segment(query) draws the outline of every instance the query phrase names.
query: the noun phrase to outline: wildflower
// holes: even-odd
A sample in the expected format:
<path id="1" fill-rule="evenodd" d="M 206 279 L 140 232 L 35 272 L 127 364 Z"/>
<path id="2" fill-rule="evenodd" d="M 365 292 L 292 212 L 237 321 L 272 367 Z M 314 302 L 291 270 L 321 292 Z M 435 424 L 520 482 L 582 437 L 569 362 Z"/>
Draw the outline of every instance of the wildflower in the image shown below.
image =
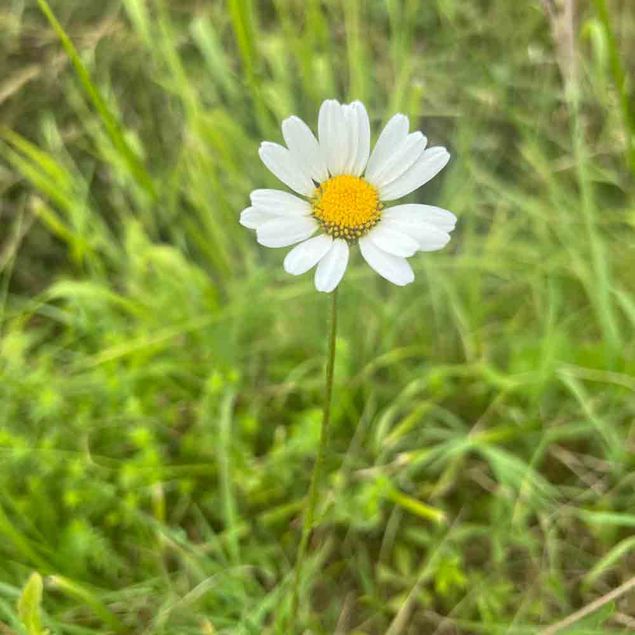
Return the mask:
<path id="1" fill-rule="evenodd" d="M 384 205 L 412 192 L 434 177 L 449 161 L 449 154 L 444 147 L 426 148 L 427 138 L 419 131 L 409 133 L 409 120 L 404 114 L 396 114 L 390 119 L 370 153 L 370 123 L 364 104 L 358 101 L 344 105 L 334 100 L 325 100 L 321 106 L 318 121 L 318 139 L 300 118 L 293 115 L 282 122 L 282 132 L 287 147 L 269 141 L 261 144 L 259 154 L 264 164 L 276 177 L 300 196 L 276 189 L 257 189 L 250 194 L 251 205 L 241 213 L 240 221 L 243 226 L 256 230 L 258 242 L 263 246 L 277 248 L 296 245 L 284 259 L 284 268 L 289 274 L 300 275 L 316 266 L 315 285 L 318 291 L 331 292 L 338 286 L 348 265 L 350 248 L 357 244 L 364 259 L 377 273 L 396 285 L 403 286 L 414 281 L 414 274 L 407 259 L 418 252 L 439 250 L 448 243 L 457 218 L 450 212 L 437 207 L 420 204 Z"/>

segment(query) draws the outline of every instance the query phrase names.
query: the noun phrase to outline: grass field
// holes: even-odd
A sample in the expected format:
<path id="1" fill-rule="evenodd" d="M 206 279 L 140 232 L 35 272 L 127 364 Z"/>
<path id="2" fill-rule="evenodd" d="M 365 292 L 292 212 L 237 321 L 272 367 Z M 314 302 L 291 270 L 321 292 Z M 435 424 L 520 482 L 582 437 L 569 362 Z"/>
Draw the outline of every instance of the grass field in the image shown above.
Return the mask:
<path id="1" fill-rule="evenodd" d="M 635 634 L 635 113 L 633 95 L 635 8 L 629 0 L 556 1 L 508 0 L 49 0 L 2 0 L 0 12 L 0 634 L 286 634 L 295 553 L 320 424 L 329 298 L 316 292 L 309 275 L 294 279 L 282 271 L 283 250 L 263 250 L 237 221 L 252 188 L 276 185 L 256 155 L 261 139 L 280 141 L 279 121 L 295 113 L 314 126 L 322 99 L 364 100 L 375 131 L 395 112 L 405 112 L 432 142 L 449 148 L 454 158 L 442 175 L 409 198 L 451 209 L 460 219 L 449 249 L 412 259 L 417 281 L 403 290 L 383 282 L 357 256 L 342 285 L 332 431 L 316 530 L 303 578 L 298 622 L 309 634 Z"/>

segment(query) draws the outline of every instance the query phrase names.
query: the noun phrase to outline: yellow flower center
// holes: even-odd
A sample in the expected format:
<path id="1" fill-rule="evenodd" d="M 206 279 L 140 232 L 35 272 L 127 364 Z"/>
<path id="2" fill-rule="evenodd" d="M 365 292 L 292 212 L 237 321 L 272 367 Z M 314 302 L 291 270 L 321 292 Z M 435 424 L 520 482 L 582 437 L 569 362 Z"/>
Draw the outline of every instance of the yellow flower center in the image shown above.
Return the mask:
<path id="1" fill-rule="evenodd" d="M 381 206 L 377 189 L 362 178 L 349 175 L 338 175 L 330 178 L 318 186 L 312 200 L 313 215 L 320 224 L 324 232 L 336 238 L 343 238 L 349 241 L 353 241 L 366 234 L 379 220 L 381 216 Z"/>

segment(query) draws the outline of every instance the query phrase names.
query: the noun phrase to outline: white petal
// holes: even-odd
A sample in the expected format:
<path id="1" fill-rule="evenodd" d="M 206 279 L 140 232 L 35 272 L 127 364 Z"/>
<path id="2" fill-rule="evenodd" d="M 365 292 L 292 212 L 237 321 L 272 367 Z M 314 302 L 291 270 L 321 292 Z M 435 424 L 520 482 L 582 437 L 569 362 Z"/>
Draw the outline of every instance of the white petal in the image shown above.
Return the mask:
<path id="1" fill-rule="evenodd" d="M 389 281 L 399 286 L 404 286 L 414 281 L 414 274 L 412 269 L 406 259 L 387 253 L 380 249 L 367 236 L 359 239 L 359 244 L 362 255 L 368 264 L 380 275 Z"/>
<path id="2" fill-rule="evenodd" d="M 432 225 L 444 232 L 451 232 L 455 227 L 457 219 L 453 213 L 447 210 L 434 206 L 419 204 L 404 204 L 385 209 L 382 214 L 382 220 L 397 220 L 412 224 L 415 223 L 424 223 Z"/>
<path id="3" fill-rule="evenodd" d="M 311 217 L 295 217 L 293 218 L 278 218 L 269 221 L 261 225 L 257 228 L 257 241 L 262 245 L 268 247 L 285 247 L 302 241 L 308 238 L 314 233 L 318 226 L 316 221 Z"/>
<path id="4" fill-rule="evenodd" d="M 441 249 L 447 245 L 450 240 L 450 234 L 430 224 L 422 222 L 410 222 L 387 219 L 383 219 L 381 224 L 392 230 L 410 236 L 418 245 L 417 250 L 422 251 L 435 251 Z"/>
<path id="5" fill-rule="evenodd" d="M 278 144 L 267 142 L 263 142 L 260 147 L 259 152 L 260 157 L 264 164 L 275 176 L 292 189 L 299 193 L 307 196 L 311 196 L 315 189 L 315 185 L 309 176 L 297 165 L 294 155 L 286 148 Z"/>
<path id="6" fill-rule="evenodd" d="M 328 172 L 326 162 L 322 153 L 318 142 L 314 135 L 306 123 L 296 116 L 291 116 L 283 121 L 282 126 L 282 130 L 285 141 L 288 147 L 298 164 L 304 166 L 303 171 L 310 175 L 312 179 L 318 182 L 325 181 L 328 177 Z"/>
<path id="7" fill-rule="evenodd" d="M 451 238 L 449 234 L 431 226 L 427 226 L 425 235 L 420 236 L 418 239 L 420 247 L 420 251 L 425 252 L 437 251 L 444 248 L 449 242 Z"/>
<path id="8" fill-rule="evenodd" d="M 347 242 L 341 239 L 335 239 L 326 255 L 321 259 L 317 267 L 315 277 L 315 285 L 317 290 L 323 292 L 330 292 L 334 290 L 342 279 L 348 263 L 349 255 L 349 248 Z"/>
<path id="9" fill-rule="evenodd" d="M 382 221 L 368 233 L 368 237 L 377 247 L 388 253 L 402 257 L 409 257 L 415 254 L 419 249 L 419 245 L 418 241 L 406 233 L 401 231 L 398 227 Z"/>
<path id="10" fill-rule="evenodd" d="M 265 222 L 275 219 L 276 215 L 270 213 L 254 207 L 249 207 L 242 211 L 240 218 L 240 224 L 249 229 L 256 229 Z"/>
<path id="11" fill-rule="evenodd" d="M 344 174 L 352 174 L 352 170 L 356 160 L 357 154 L 359 130 L 358 121 L 358 115 L 356 109 L 352 104 L 342 106 L 346 128 L 347 143 L 346 158 L 340 171 Z"/>
<path id="12" fill-rule="evenodd" d="M 357 124 L 357 144 L 356 151 L 354 155 L 354 159 L 351 164 L 350 173 L 357 176 L 362 174 L 367 164 L 370 150 L 370 124 L 368 114 L 363 104 L 358 101 L 349 104 L 354 110 L 356 114 Z"/>
<path id="13" fill-rule="evenodd" d="M 286 256 L 283 264 L 286 272 L 293 275 L 300 275 L 308 271 L 320 261 L 326 254 L 332 246 L 333 240 L 329 235 L 322 234 L 305 241 L 296 246 Z"/>
<path id="14" fill-rule="evenodd" d="M 383 164 L 406 137 L 408 133 L 409 125 L 408 118 L 402 114 L 395 114 L 388 122 L 382 131 L 376 143 L 367 165 L 366 172 L 366 178 L 370 180 L 383 165 Z"/>
<path id="15" fill-rule="evenodd" d="M 427 182 L 432 178 L 448 163 L 450 156 L 446 149 L 442 147 L 434 147 L 425 150 L 419 159 L 401 176 L 386 186 L 380 189 L 380 198 L 383 200 L 391 200 L 399 198 L 408 194 L 421 186 Z"/>
<path id="16" fill-rule="evenodd" d="M 384 187 L 401 176 L 414 164 L 420 159 L 425 149 L 427 141 L 426 137 L 419 131 L 408 135 L 394 151 L 372 175 L 366 177 L 372 184 L 379 188 Z"/>
<path id="17" fill-rule="evenodd" d="M 303 216 L 310 215 L 311 211 L 311 207 L 308 202 L 290 193 L 279 190 L 271 189 L 258 189 L 251 192 L 250 197 L 253 206 L 261 210 L 271 214 L 285 216 L 292 215 Z"/>
<path id="18" fill-rule="evenodd" d="M 361 102 L 357 101 L 350 104 L 342 106 L 347 132 L 347 144 L 346 159 L 341 169 L 341 173 L 359 176 L 363 171 L 368 159 L 370 144 L 370 125 L 367 113 L 365 108 Z"/>
<path id="19" fill-rule="evenodd" d="M 325 100 L 321 106 L 318 119 L 319 143 L 329 171 L 331 175 L 342 174 L 344 166 L 348 158 L 349 138 L 343 107 L 335 100 Z"/>

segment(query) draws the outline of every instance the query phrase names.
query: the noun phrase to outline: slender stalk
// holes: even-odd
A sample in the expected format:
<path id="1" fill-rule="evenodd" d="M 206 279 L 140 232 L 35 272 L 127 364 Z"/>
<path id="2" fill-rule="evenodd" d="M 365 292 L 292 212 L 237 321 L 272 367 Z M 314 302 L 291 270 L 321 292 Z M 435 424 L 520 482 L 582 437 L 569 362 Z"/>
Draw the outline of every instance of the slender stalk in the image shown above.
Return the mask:
<path id="1" fill-rule="evenodd" d="M 629 95 L 627 74 L 624 69 L 615 31 L 609 11 L 607 0 L 594 0 L 595 7 L 605 31 L 608 47 L 609 59 L 613 81 L 618 94 L 625 134 L 627 159 L 633 172 L 635 173 L 635 147 L 632 142 L 635 134 L 635 109 Z"/>
<path id="2" fill-rule="evenodd" d="M 302 573 L 308 545 L 314 523 L 320 483 L 325 454 L 328 443 L 331 414 L 332 393 L 336 347 L 337 313 L 337 289 L 331 293 L 331 302 L 325 388 L 323 413 L 319 446 L 311 477 L 308 495 L 308 505 L 305 512 L 301 538 L 298 548 L 296 559 L 292 595 L 289 634 L 294 635 L 299 598 L 299 592 Z"/>

